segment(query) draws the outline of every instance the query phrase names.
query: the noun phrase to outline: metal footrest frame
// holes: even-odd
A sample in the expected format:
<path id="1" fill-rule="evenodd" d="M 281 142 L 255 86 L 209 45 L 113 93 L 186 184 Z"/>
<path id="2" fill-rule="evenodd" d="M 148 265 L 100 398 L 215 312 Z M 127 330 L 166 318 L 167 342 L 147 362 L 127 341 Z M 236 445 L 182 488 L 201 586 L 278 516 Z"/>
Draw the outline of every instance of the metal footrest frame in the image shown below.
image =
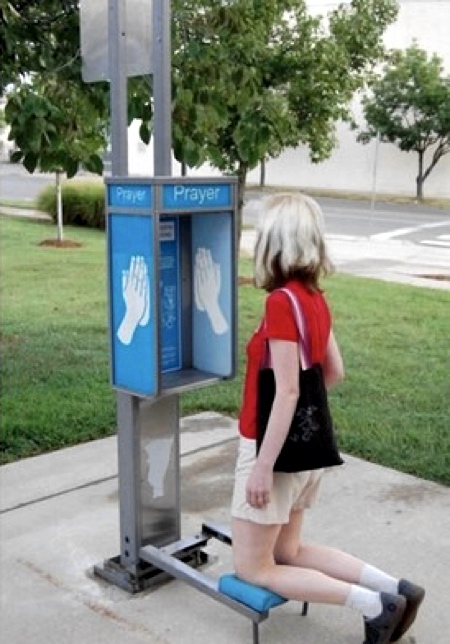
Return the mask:
<path id="1" fill-rule="evenodd" d="M 192 537 L 180 540 L 163 547 L 157 547 L 150 545 L 143 546 L 139 552 L 139 565 L 130 570 L 123 568 L 120 562 L 120 556 L 105 561 L 103 566 L 95 566 L 95 573 L 99 576 L 129 592 L 135 593 L 175 578 L 184 581 L 203 593 L 246 617 L 252 621 L 252 628 L 253 644 L 259 644 L 259 624 L 269 617 L 269 610 L 260 612 L 243 603 L 232 598 L 218 590 L 218 579 L 206 575 L 196 569 L 208 561 L 208 556 L 202 549 L 207 543 L 209 539 L 214 538 L 227 545 L 232 545 L 231 531 L 227 527 L 210 522 L 205 522 L 202 526 L 201 533 Z M 308 609 L 308 603 L 304 601 L 301 614 L 306 616 Z"/>
<path id="2" fill-rule="evenodd" d="M 104 561 L 102 565 L 94 565 L 94 573 L 101 578 L 131 593 L 137 593 L 170 580 L 174 576 L 140 557 L 138 564 L 129 568 L 122 566 L 120 554 L 118 556 Z M 165 552 L 173 558 L 181 561 L 186 565 L 192 567 L 198 567 L 208 562 L 208 556 L 202 549 L 209 539 L 203 535 L 197 535 L 193 537 L 175 542 L 164 548 Z"/>

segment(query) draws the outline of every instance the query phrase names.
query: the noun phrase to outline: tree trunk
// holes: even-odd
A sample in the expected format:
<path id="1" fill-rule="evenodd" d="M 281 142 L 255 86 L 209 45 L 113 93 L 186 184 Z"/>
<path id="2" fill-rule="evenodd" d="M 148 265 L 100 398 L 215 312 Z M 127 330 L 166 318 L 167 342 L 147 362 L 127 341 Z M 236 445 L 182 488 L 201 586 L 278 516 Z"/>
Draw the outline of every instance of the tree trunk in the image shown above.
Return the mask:
<path id="1" fill-rule="evenodd" d="M 419 158 L 419 165 L 418 174 L 416 178 L 416 196 L 417 200 L 422 201 L 423 199 L 423 185 L 424 181 L 423 174 L 423 168 L 424 154 L 423 150 L 418 152 Z"/>
<path id="2" fill-rule="evenodd" d="M 56 175 L 56 188 L 57 210 L 57 238 L 59 242 L 63 242 L 63 212 L 62 193 L 62 189 L 61 172 L 57 170 Z"/>
<path id="3" fill-rule="evenodd" d="M 259 184 L 261 188 L 265 186 L 266 176 L 266 162 L 264 158 L 260 160 L 260 180 Z"/>
<path id="4" fill-rule="evenodd" d="M 185 162 L 181 162 L 181 176 L 183 177 L 187 176 L 187 164 Z"/>
<path id="5" fill-rule="evenodd" d="M 246 180 L 248 169 L 247 165 L 241 162 L 239 165 L 237 176 L 238 176 L 237 199 L 238 200 L 237 209 L 237 227 L 238 231 L 237 248 L 240 249 L 240 243 L 242 227 L 243 219 L 243 210 L 246 184 Z"/>

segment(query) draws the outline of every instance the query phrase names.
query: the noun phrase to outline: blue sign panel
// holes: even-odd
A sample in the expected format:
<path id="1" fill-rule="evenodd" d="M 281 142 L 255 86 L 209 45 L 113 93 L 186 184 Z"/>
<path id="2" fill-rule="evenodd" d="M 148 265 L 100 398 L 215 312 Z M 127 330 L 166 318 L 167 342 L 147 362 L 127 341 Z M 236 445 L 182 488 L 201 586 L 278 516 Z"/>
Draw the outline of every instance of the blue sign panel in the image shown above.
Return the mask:
<path id="1" fill-rule="evenodd" d="M 153 207 L 153 190 L 152 186 L 135 184 L 125 184 L 121 185 L 109 185 L 108 190 L 108 202 L 109 206 L 147 208 L 146 209 Z"/>
<path id="2" fill-rule="evenodd" d="M 161 342 L 161 368 L 162 372 L 177 370 L 181 368 L 181 324 L 180 279 L 180 266 L 179 255 L 180 251 L 179 226 L 179 218 L 169 217 L 162 217 L 159 224 L 160 244 L 160 290 L 161 312 L 160 332 Z"/>
<path id="3" fill-rule="evenodd" d="M 192 209 L 193 211 L 206 210 L 213 208 L 224 208 L 232 206 L 232 192 L 230 184 L 194 184 L 177 183 L 163 186 L 163 210 L 181 210 Z"/>
<path id="4" fill-rule="evenodd" d="M 154 218 L 150 217 L 116 214 L 109 214 L 109 218 L 110 294 L 111 320 L 112 372 L 113 386 L 144 395 L 155 395 L 157 387 L 155 344 L 155 312 L 156 308 L 154 288 L 155 281 L 154 248 Z"/>
<path id="5" fill-rule="evenodd" d="M 232 372 L 233 341 L 232 316 L 233 312 L 232 293 L 232 222 L 231 213 L 212 213 L 210 214 L 192 215 L 191 237 L 192 241 L 193 307 L 192 319 L 193 337 L 193 366 L 198 369 L 207 371 L 222 377 L 230 376 Z"/>

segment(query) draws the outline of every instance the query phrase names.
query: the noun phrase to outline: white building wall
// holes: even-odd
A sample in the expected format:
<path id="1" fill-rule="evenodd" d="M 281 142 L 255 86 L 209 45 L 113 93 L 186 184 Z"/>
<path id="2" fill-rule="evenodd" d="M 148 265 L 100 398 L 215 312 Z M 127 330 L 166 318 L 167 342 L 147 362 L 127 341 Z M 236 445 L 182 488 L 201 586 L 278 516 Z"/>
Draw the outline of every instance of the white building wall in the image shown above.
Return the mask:
<path id="1" fill-rule="evenodd" d="M 415 178 L 417 174 L 417 154 L 400 152 L 393 144 L 378 144 L 374 141 L 364 146 L 356 141 L 356 133 L 342 123 L 337 126 L 338 144 L 329 160 L 316 165 L 310 162 L 307 148 L 303 146 L 285 151 L 280 157 L 268 161 L 266 165 L 266 185 L 349 191 L 370 193 L 374 190 L 379 194 L 415 195 Z M 420 47 L 437 54 L 442 58 L 446 74 L 450 74 L 450 0 L 400 0 L 398 20 L 386 31 L 385 42 L 388 47 L 405 48 L 415 40 Z M 450 197 L 450 155 L 446 155 L 437 165 L 425 183 L 424 192 L 427 197 Z M 152 174 L 152 147 L 138 143 L 138 127 L 131 127 L 130 134 L 130 174 Z M 309 0 L 310 10 L 316 12 L 327 12 L 339 3 L 326 0 Z M 207 176 L 221 174 L 208 165 L 196 170 L 189 170 L 189 176 L 203 175 Z M 248 183 L 258 183 L 260 170 L 256 168 L 249 174 Z M 357 120 L 362 123 L 362 115 L 359 103 L 355 100 L 353 110 Z M 179 164 L 174 162 L 173 175 L 180 174 Z"/>

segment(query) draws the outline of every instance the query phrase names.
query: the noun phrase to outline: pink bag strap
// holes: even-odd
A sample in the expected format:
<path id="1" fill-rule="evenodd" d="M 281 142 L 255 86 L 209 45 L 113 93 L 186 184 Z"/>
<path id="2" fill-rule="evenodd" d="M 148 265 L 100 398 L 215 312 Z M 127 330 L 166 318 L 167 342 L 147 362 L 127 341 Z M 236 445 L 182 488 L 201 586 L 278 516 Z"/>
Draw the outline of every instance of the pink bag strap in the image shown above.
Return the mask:
<path id="1" fill-rule="evenodd" d="M 298 300 L 290 290 L 286 288 L 281 288 L 276 290 L 286 293 L 291 302 L 298 331 L 300 340 L 298 345 L 299 349 L 299 357 L 301 369 L 305 370 L 311 366 L 311 359 L 309 349 L 309 344 L 307 340 L 308 336 L 303 314 Z M 265 342 L 265 351 L 262 362 L 261 367 L 262 368 L 271 366 L 270 352 L 267 339 Z M 265 317 L 260 328 L 265 328 L 266 324 Z"/>

